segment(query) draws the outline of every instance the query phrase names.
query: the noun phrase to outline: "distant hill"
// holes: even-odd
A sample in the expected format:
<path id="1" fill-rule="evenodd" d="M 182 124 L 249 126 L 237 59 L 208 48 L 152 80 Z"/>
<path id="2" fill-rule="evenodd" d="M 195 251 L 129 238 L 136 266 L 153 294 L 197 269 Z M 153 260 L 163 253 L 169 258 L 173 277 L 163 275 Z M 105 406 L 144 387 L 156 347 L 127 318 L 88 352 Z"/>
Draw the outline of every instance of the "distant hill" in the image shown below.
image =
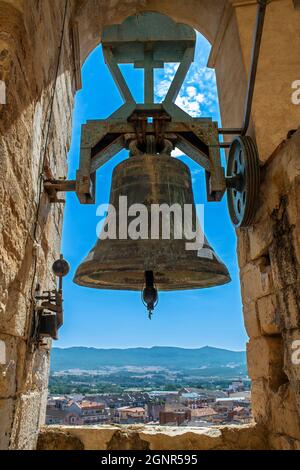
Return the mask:
<path id="1" fill-rule="evenodd" d="M 246 352 L 238 352 L 206 346 L 198 349 L 190 349 L 171 347 L 136 348 L 122 349 L 102 349 L 83 347 L 59 348 L 53 348 L 51 355 L 51 372 L 71 369 L 94 370 L 100 369 L 106 366 L 124 367 L 127 366 L 158 366 L 178 370 L 209 369 L 222 373 L 222 369 L 235 370 L 241 373 L 246 372 Z"/>

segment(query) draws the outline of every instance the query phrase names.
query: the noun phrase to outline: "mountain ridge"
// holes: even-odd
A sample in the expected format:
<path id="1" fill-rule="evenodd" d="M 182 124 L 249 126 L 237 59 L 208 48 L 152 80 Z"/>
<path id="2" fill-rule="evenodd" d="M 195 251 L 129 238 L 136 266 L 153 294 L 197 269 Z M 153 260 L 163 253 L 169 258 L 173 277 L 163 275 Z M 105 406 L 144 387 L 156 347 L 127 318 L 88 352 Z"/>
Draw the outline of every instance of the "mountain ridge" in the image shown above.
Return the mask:
<path id="1" fill-rule="evenodd" d="M 207 368 L 239 366 L 246 369 L 246 355 L 245 351 L 236 351 L 208 346 L 197 348 L 184 348 L 168 346 L 155 346 L 148 348 L 144 347 L 126 348 L 109 348 L 105 349 L 92 347 L 75 346 L 67 348 L 53 348 L 51 356 L 51 371 L 58 371 L 72 369 L 95 370 L 108 366 L 114 367 L 137 366 L 156 366 L 165 367 L 171 369 L 190 369 Z"/>

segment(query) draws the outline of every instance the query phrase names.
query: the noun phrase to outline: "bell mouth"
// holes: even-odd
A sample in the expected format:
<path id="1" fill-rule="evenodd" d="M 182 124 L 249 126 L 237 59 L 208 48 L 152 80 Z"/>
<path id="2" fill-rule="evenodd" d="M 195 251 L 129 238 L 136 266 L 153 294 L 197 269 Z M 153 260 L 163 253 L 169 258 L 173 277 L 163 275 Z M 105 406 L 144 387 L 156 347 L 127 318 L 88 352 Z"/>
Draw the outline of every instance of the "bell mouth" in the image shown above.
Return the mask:
<path id="1" fill-rule="evenodd" d="M 148 237 L 134 238 L 99 238 L 87 257 L 80 265 L 75 273 L 74 282 L 79 285 L 96 289 L 141 291 L 144 286 L 146 270 L 153 272 L 156 288 L 161 291 L 169 291 L 199 289 L 222 285 L 231 281 L 230 276 L 226 267 L 217 256 L 200 229 L 193 240 L 185 238 L 185 231 L 181 239 L 175 238 L 177 223 L 175 217 L 169 222 L 170 226 L 169 238 L 163 238 L 161 233 L 158 238 L 152 238 L 150 227 L 152 217 L 148 217 Z M 118 216 L 123 213 L 120 207 L 120 197 L 126 195 L 128 207 L 137 202 L 144 205 L 150 215 L 153 204 L 158 205 L 165 204 L 170 209 L 175 203 L 182 208 L 186 203 L 192 208 L 195 220 L 197 214 L 194 202 L 191 177 L 189 169 L 184 163 L 168 156 L 159 157 L 152 155 L 131 157 L 122 162 L 114 169 L 111 188 L 110 203 L 116 210 Z M 115 233 L 119 234 L 119 226 L 117 222 Z M 199 249 L 195 247 L 200 245 L 200 239 L 203 246 Z M 194 220 L 189 223 L 193 228 Z M 192 244 L 194 250 L 189 249 Z M 127 219 L 126 225 L 130 224 Z"/>
<path id="2" fill-rule="evenodd" d="M 142 262 L 134 266 L 130 265 L 126 259 L 121 263 L 99 264 L 99 261 L 88 260 L 84 262 L 78 267 L 73 280 L 78 285 L 91 288 L 113 290 L 118 290 L 141 291 L 144 285 L 144 273 L 148 270 L 152 270 L 154 275 L 156 288 L 160 291 L 169 291 L 199 289 L 223 285 L 231 281 L 229 273 L 225 265 L 216 259 L 195 259 L 183 262 L 177 263 L 173 266 L 168 263 L 158 262 L 155 267 L 153 264 Z"/>
<path id="3" fill-rule="evenodd" d="M 231 281 L 229 274 L 223 273 L 200 273 L 189 271 L 177 271 L 158 272 L 154 271 L 155 282 L 156 288 L 160 291 L 168 291 L 185 290 L 200 289 L 219 286 L 227 283 Z M 74 282 L 80 286 L 99 289 L 116 290 L 141 291 L 144 285 L 144 271 L 125 271 L 117 274 L 114 272 L 105 271 L 101 270 L 101 273 L 85 274 L 77 274 L 74 278 Z M 120 273 L 123 277 L 120 278 Z"/>

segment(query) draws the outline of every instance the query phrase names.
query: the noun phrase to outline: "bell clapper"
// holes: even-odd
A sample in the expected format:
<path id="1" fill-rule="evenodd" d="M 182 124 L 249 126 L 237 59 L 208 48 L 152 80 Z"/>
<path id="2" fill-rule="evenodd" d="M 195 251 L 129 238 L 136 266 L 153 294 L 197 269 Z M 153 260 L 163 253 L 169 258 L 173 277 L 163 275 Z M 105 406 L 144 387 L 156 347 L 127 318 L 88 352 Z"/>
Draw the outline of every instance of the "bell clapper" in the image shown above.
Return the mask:
<path id="1" fill-rule="evenodd" d="M 148 311 L 148 316 L 150 320 L 151 320 L 154 308 L 155 308 L 158 302 L 158 292 L 154 284 L 154 278 L 153 271 L 145 271 L 145 287 L 142 292 L 142 300 Z"/>

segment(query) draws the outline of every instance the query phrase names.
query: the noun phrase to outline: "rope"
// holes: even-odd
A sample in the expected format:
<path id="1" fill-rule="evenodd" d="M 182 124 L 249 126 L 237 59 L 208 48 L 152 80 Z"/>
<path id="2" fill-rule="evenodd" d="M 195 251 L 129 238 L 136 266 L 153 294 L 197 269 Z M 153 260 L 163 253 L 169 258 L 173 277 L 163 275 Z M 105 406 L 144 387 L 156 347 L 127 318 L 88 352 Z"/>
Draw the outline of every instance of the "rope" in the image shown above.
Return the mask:
<path id="1" fill-rule="evenodd" d="M 43 129 L 47 126 L 46 135 L 45 141 L 40 155 L 39 170 L 40 171 L 38 185 L 38 198 L 35 218 L 33 232 L 33 238 L 34 242 L 38 245 L 39 241 L 37 237 L 37 233 L 39 217 L 41 205 L 42 196 L 43 180 L 44 176 L 43 172 L 46 159 L 49 137 L 53 113 L 55 95 L 59 70 L 61 59 L 63 42 L 66 24 L 66 20 L 69 0 L 65 0 L 62 27 L 59 44 L 58 53 L 54 78 L 53 84 L 53 88 L 52 93 L 49 104 L 46 114 L 48 114 L 48 110 L 50 107 L 49 117 L 45 119 L 45 123 Z M 31 295 L 32 301 L 34 301 L 33 291 L 37 269 L 37 254 L 35 254 L 34 267 L 33 278 L 32 276 Z"/>

